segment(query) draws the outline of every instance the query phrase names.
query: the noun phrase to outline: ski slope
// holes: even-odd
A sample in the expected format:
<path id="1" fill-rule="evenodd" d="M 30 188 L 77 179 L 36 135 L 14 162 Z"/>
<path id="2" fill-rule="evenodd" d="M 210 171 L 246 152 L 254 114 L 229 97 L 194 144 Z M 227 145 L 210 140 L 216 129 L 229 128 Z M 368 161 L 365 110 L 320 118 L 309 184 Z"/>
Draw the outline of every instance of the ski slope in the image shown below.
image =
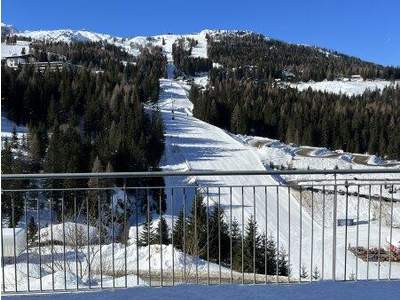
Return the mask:
<path id="1" fill-rule="evenodd" d="M 283 247 L 289 256 L 293 277 L 298 277 L 299 271 L 303 265 L 307 268 L 309 275 L 316 265 L 322 273 L 322 261 L 324 257 L 324 279 L 332 278 L 332 221 L 325 220 L 325 226 L 313 219 L 309 213 L 300 207 L 298 194 L 294 193 L 290 195 L 286 187 L 270 187 L 265 190 L 266 185 L 280 185 L 279 179 L 268 176 L 206 176 L 193 178 L 183 178 L 171 177 L 166 179 L 166 187 L 197 185 L 210 205 L 220 202 L 228 221 L 230 217 L 230 204 L 232 204 L 232 216 L 242 225 L 242 210 L 245 224 L 249 217 L 255 214 L 259 228 Z M 161 165 L 164 170 L 221 171 L 265 170 L 265 168 L 254 149 L 244 145 L 223 130 L 193 117 L 191 112 L 194 107 L 187 97 L 185 89 L 180 82 L 169 79 L 162 79 L 159 104 L 165 125 L 166 151 Z M 343 228 L 338 228 L 336 274 L 337 278 L 343 278 L 345 269 L 343 256 L 347 255 L 347 276 L 355 270 L 356 258 L 349 252 L 345 251 L 346 245 Z M 177 215 L 184 204 L 188 213 L 194 189 L 185 189 L 186 203 L 184 203 L 183 189 L 174 189 L 173 198 L 170 190 L 167 194 L 168 214 Z M 379 242 L 377 222 L 371 222 L 370 233 L 370 245 L 378 247 Z M 368 232 L 367 224 L 359 225 L 359 245 L 366 245 Z M 359 278 L 367 278 L 367 265 L 359 259 Z M 372 279 L 377 276 L 377 264 L 370 263 L 368 275 Z M 356 227 L 348 230 L 348 242 L 356 243 Z M 381 234 L 381 242 L 384 246 L 385 239 L 389 234 L 389 229 L 383 226 Z M 382 264 L 381 277 L 388 276 L 388 265 Z M 399 266 L 392 265 L 392 276 L 400 274 Z M 232 197 L 230 197 L 230 187 L 232 187 Z"/>

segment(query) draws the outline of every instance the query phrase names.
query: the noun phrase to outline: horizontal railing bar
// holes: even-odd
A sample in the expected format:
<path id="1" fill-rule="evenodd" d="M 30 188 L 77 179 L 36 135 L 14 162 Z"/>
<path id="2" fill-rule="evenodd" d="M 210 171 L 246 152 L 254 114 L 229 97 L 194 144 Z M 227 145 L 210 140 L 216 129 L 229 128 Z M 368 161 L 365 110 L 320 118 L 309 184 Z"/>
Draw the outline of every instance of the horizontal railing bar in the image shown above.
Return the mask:
<path id="1" fill-rule="evenodd" d="M 126 186 L 127 187 L 122 186 L 85 188 L 58 188 L 18 189 L 2 189 L 1 191 L 2 193 L 15 192 L 54 192 L 69 191 L 73 192 L 84 191 L 112 191 L 116 189 L 134 190 L 163 189 L 167 190 L 169 189 L 198 188 L 217 188 L 219 187 L 224 189 L 235 188 L 242 188 L 240 187 L 249 188 L 255 187 L 258 188 L 265 187 L 269 188 L 274 187 L 278 187 L 285 188 L 290 187 L 295 188 L 295 186 L 288 184 L 278 184 L 256 185 L 220 185 L 216 184 L 202 185 L 192 185 L 162 186 L 136 186 L 132 187 Z M 321 187 L 331 187 L 340 186 L 345 187 L 347 183 L 338 183 L 336 184 L 332 183 L 330 184 L 313 184 L 301 185 L 297 186 L 307 189 L 308 187 L 312 187 L 316 188 Z M 371 187 L 384 185 L 384 182 L 380 183 L 363 183 L 357 184 L 348 182 L 346 186 L 353 187 L 366 187 L 371 186 Z M 400 185 L 400 183 L 395 183 L 391 182 L 387 185 Z"/>
<path id="2" fill-rule="evenodd" d="M 117 172 L 109 173 L 105 172 L 97 173 L 51 173 L 29 174 L 1 174 L 1 180 L 9 180 L 50 179 L 72 179 L 101 178 L 149 178 L 173 176 L 225 176 L 248 175 L 331 175 L 354 174 L 400 174 L 400 169 L 382 168 L 380 169 L 351 169 L 319 170 L 250 170 L 228 171 L 215 171 L 211 170 L 203 171 L 187 171 L 183 172 L 169 171 L 133 172 Z"/>
<path id="3" fill-rule="evenodd" d="M 335 180 L 337 181 L 335 182 L 361 182 L 365 181 L 370 182 L 382 182 L 382 184 L 386 182 L 395 183 L 400 183 L 400 179 L 396 178 L 388 178 L 376 179 L 370 178 L 372 179 L 366 178 L 340 178 Z M 334 177 L 331 179 L 307 179 L 301 180 L 303 179 L 295 180 L 287 180 L 288 183 L 294 183 L 313 182 L 318 182 L 335 181 Z"/>

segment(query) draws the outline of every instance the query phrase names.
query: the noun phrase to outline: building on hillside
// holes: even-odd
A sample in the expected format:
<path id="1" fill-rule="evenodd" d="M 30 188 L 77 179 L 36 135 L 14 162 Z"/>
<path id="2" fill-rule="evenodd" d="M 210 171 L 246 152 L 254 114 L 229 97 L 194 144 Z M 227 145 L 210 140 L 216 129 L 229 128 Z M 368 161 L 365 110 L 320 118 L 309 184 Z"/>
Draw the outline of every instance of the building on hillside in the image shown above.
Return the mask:
<path id="1" fill-rule="evenodd" d="M 51 71 L 55 71 L 59 70 L 60 71 L 64 69 L 69 64 L 64 62 L 65 61 L 52 61 L 50 62 L 34 62 L 29 64 L 33 65 L 36 69 L 36 70 L 40 72 L 44 72 L 47 68 Z"/>
<path id="2" fill-rule="evenodd" d="M 31 54 L 20 54 L 22 55 L 17 55 L 5 57 L 2 57 L 2 63 L 11 68 L 16 69 L 21 65 L 35 62 L 36 61 L 35 57 Z"/>
<path id="3" fill-rule="evenodd" d="M 337 219 L 337 226 L 353 226 L 355 225 L 355 221 L 354 218 L 350 217 L 346 218 L 341 218 Z"/>
<path id="4" fill-rule="evenodd" d="M 25 54 L 27 55 L 22 55 L 6 57 L 2 57 L 2 63 L 8 67 L 14 69 L 18 69 L 18 67 L 26 65 L 30 65 L 34 66 L 36 70 L 43 73 L 46 69 L 50 69 L 50 71 L 54 71 L 58 70 L 60 71 L 67 67 L 78 67 L 64 61 L 37 62 L 34 56 L 30 54 Z"/>
<path id="5" fill-rule="evenodd" d="M 363 80 L 362 76 L 357 74 L 358 75 L 352 75 L 351 77 L 351 81 L 362 81 Z"/>

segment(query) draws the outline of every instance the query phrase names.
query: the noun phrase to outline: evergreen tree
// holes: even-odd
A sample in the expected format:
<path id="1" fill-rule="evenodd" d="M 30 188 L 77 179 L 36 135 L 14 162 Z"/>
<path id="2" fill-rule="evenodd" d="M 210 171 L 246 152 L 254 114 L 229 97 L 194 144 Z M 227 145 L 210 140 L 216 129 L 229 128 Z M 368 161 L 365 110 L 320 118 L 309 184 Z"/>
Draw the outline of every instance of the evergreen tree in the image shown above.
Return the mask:
<path id="1" fill-rule="evenodd" d="M 192 207 L 190 216 L 188 220 L 186 239 L 186 244 L 189 255 L 190 254 L 203 257 L 206 257 L 207 239 L 207 222 L 206 224 L 207 216 L 207 212 L 206 208 L 204 204 L 203 198 L 200 194 L 196 194 L 194 199 L 192 203 Z"/>
<path id="2" fill-rule="evenodd" d="M 211 260 L 218 261 L 219 257 L 221 257 L 221 261 L 225 262 L 229 261 L 229 253 L 230 241 L 228 227 L 224 220 L 224 212 L 222 208 L 215 205 L 212 210 L 211 214 L 209 218 L 209 256 Z"/>
<path id="3" fill-rule="evenodd" d="M 14 125 L 12 130 L 11 145 L 12 149 L 18 149 L 19 145 L 17 132 L 16 130 L 16 126 Z"/>
<path id="4" fill-rule="evenodd" d="M 266 263 L 267 270 L 267 274 L 274 275 L 276 274 L 276 270 L 277 252 L 275 243 L 272 237 L 266 238 L 266 235 L 264 235 L 263 238 L 262 248 L 264 249 L 263 252 L 264 256 L 266 256 L 267 260 L 267 265 Z M 265 258 L 264 260 L 264 265 L 265 263 Z"/>
<path id="5" fill-rule="evenodd" d="M 309 276 L 306 268 L 303 264 L 301 267 L 300 276 L 302 279 L 307 279 Z"/>
<path id="6" fill-rule="evenodd" d="M 30 246 L 33 246 L 37 239 L 37 237 L 36 235 L 38 231 L 38 228 L 35 221 L 33 217 L 30 217 L 29 222 L 27 226 L 27 228 L 28 242 Z"/>
<path id="7" fill-rule="evenodd" d="M 152 226 L 152 217 L 150 213 L 150 216 L 145 222 L 138 241 L 138 246 L 140 247 L 147 246 L 153 244 L 157 244 L 156 235 Z"/>
<path id="8" fill-rule="evenodd" d="M 262 241 L 260 236 L 258 233 L 257 225 L 252 215 L 250 217 L 247 224 L 245 229 L 244 242 L 244 264 L 243 268 L 245 272 L 252 272 L 261 273 L 262 271 L 264 258 L 263 257 Z M 256 264 L 256 268 L 254 271 L 253 260 L 255 260 Z"/>
<path id="9" fill-rule="evenodd" d="M 176 221 L 174 225 L 173 236 L 173 240 L 174 246 L 176 249 L 183 250 L 183 232 L 184 224 L 186 221 L 184 218 L 183 210 L 181 209 L 178 215 L 178 219 Z"/>
<path id="10" fill-rule="evenodd" d="M 317 266 L 315 266 L 313 272 L 312 276 L 313 280 L 319 280 L 320 276 L 320 274 L 319 270 Z"/>
<path id="11" fill-rule="evenodd" d="M 241 248 L 242 246 L 241 241 L 242 237 L 240 227 L 239 229 L 239 224 L 236 219 L 235 217 L 232 222 L 232 224 L 230 233 L 230 237 L 232 240 L 232 257 L 233 261 L 231 263 L 231 267 L 235 270 L 241 270 L 241 262 L 242 264 L 241 257 Z"/>
<path id="12" fill-rule="evenodd" d="M 164 217 L 161 216 L 160 220 L 156 229 L 154 242 L 156 243 L 160 243 L 165 245 L 169 245 L 170 244 L 169 231 L 168 225 Z"/>
<path id="13" fill-rule="evenodd" d="M 287 259 L 287 255 L 284 249 L 283 248 L 279 251 L 278 260 L 279 275 L 284 276 L 288 276 L 290 272 L 290 267 L 288 264 Z"/>

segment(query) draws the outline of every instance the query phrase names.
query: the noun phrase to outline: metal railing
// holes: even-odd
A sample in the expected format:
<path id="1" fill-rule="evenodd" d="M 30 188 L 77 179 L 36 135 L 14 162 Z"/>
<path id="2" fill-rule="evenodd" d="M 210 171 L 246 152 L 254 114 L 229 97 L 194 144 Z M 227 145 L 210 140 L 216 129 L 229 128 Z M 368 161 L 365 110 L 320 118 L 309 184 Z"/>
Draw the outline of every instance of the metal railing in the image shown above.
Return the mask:
<path id="1" fill-rule="evenodd" d="M 140 285 L 160 286 L 190 283 L 198 284 L 296 282 L 326 280 L 384 280 L 400 279 L 400 169 L 377 168 L 360 170 L 314 170 L 218 171 L 46 174 L 2 174 L 1 230 L 2 276 L 2 293 L 78 290 L 125 287 Z"/>

